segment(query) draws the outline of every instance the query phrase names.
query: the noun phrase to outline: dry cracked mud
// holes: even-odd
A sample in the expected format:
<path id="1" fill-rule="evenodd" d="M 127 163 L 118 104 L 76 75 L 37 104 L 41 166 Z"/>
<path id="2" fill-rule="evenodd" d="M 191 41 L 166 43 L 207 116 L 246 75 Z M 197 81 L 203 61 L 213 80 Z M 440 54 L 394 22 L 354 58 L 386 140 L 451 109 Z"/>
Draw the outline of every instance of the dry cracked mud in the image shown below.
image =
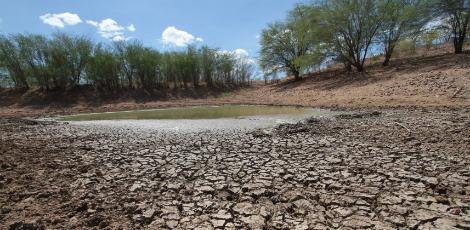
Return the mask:
<path id="1" fill-rule="evenodd" d="M 134 129 L 95 128 L 56 123 L 31 122 L 19 119 L 4 119 L 0 121 L 0 229 L 191 229 L 238 228 L 268 229 L 470 229 L 470 109 L 438 110 L 411 109 L 374 112 L 357 111 L 353 114 L 327 119 L 311 119 L 295 125 L 283 125 L 271 131 L 237 132 L 210 131 L 195 133 L 174 133 Z"/>

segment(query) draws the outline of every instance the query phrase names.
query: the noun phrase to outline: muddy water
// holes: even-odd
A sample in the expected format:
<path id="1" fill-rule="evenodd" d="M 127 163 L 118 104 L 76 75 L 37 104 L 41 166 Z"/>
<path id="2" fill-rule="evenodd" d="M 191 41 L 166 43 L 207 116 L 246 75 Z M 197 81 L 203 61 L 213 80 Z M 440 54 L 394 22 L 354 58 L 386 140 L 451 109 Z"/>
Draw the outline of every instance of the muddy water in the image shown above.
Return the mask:
<path id="1" fill-rule="evenodd" d="M 305 113 L 307 109 L 299 107 L 285 106 L 261 106 L 239 105 L 226 105 L 224 106 L 214 106 L 194 107 L 172 108 L 165 109 L 143 110 L 112 112 L 101 113 L 83 114 L 68 116 L 61 118 L 65 121 L 79 121 L 102 120 L 137 120 L 170 119 L 207 119 L 230 118 L 249 116 L 277 115 L 282 114 L 291 114 L 296 115 Z"/>
<path id="2" fill-rule="evenodd" d="M 313 117 L 330 117 L 339 114 L 340 112 L 330 110 L 298 107 L 286 106 L 260 106 L 238 105 L 228 105 L 224 106 L 214 106 L 178 108 L 147 110 L 116 112 L 84 114 L 63 117 L 59 119 L 63 121 L 68 121 L 73 125 L 107 128 L 117 128 L 151 130 L 167 131 L 186 132 L 213 130 L 251 130 L 261 128 L 269 128 L 282 123 L 295 123 L 306 118 Z"/>

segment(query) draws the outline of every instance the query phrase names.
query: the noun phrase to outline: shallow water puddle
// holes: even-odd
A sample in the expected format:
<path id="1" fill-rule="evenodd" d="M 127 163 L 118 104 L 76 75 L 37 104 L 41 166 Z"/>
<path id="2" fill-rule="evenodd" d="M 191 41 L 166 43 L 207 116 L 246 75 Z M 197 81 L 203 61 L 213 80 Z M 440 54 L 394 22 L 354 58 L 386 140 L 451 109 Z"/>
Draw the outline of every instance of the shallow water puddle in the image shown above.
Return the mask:
<path id="1" fill-rule="evenodd" d="M 275 106 L 231 105 L 226 105 L 222 106 L 210 106 L 188 107 L 173 108 L 163 109 L 143 110 L 97 113 L 81 114 L 61 117 L 60 120 L 65 121 L 84 121 L 107 120 L 141 120 L 182 119 L 207 119 L 230 118 L 234 118 L 256 116 L 289 115 L 303 115 L 312 113 L 312 109 L 290 106 Z"/>

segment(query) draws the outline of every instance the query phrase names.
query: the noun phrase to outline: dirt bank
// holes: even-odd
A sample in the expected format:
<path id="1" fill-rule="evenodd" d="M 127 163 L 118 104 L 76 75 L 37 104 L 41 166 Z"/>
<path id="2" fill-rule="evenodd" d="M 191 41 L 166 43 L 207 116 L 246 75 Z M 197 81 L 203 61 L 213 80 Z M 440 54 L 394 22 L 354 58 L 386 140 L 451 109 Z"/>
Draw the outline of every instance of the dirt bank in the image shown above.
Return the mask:
<path id="1" fill-rule="evenodd" d="M 0 229 L 82 229 L 99 228 L 116 229 L 214 228 L 319 229 L 335 228 L 352 229 L 470 229 L 470 145 L 470 111 L 465 109 L 453 110 L 391 110 L 343 115 L 333 119 L 311 120 L 304 124 L 282 126 L 273 133 L 211 132 L 178 134 L 132 129 L 79 127 L 65 124 L 44 124 L 13 119 L 4 119 L 0 122 Z"/>
<path id="2" fill-rule="evenodd" d="M 211 92 L 206 90 L 192 91 L 166 95 L 151 94 L 146 96 L 142 92 L 138 93 L 123 92 L 116 97 L 102 98 L 88 91 L 76 92 L 72 95 L 46 96 L 35 93 L 13 93 L 5 91 L 0 94 L 0 116 L 40 116 L 54 114 L 67 114 L 83 112 L 109 111 L 199 105 L 240 104 L 257 104 L 298 105 L 318 107 L 369 108 L 432 107 L 442 107 L 461 108 L 470 106 L 470 54 L 463 54 L 459 55 L 438 53 L 433 56 L 423 56 L 402 58 L 393 60 L 390 66 L 384 68 L 378 63 L 369 64 L 365 75 L 349 74 L 340 69 L 333 69 L 312 75 L 299 82 L 285 81 L 268 85 L 258 82 L 249 88 L 227 92 Z"/>

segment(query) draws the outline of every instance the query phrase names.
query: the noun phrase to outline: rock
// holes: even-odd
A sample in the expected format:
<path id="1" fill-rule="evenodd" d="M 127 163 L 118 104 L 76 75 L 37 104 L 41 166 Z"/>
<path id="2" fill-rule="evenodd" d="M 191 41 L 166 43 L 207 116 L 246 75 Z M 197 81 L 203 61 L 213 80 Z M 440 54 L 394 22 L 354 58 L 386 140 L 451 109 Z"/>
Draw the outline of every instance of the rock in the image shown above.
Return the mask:
<path id="1" fill-rule="evenodd" d="M 135 182 L 130 188 L 129 190 L 132 192 L 134 192 L 138 190 L 144 186 L 140 183 L 139 182 Z"/>
<path id="2" fill-rule="evenodd" d="M 74 210 L 77 212 L 83 212 L 88 210 L 88 206 L 87 202 L 80 202 L 76 209 Z"/>
<path id="3" fill-rule="evenodd" d="M 369 217 L 354 215 L 349 217 L 343 222 L 343 226 L 346 227 L 348 227 L 354 229 L 361 229 L 370 228 L 374 226 L 374 225 Z"/>
<path id="4" fill-rule="evenodd" d="M 100 225 L 100 223 L 105 219 L 100 215 L 92 215 L 86 222 L 87 226 L 90 227 L 94 227 Z"/>
<path id="5" fill-rule="evenodd" d="M 225 220 L 221 219 L 223 220 L 219 219 L 211 219 L 211 222 L 214 228 L 220 228 L 224 227 L 225 223 Z"/>
<path id="6" fill-rule="evenodd" d="M 154 220 L 147 226 L 147 229 L 161 229 L 166 226 L 164 219 L 158 218 Z"/>
<path id="7" fill-rule="evenodd" d="M 210 215 L 214 218 L 217 219 L 225 220 L 228 220 L 232 218 L 232 215 L 226 211 L 224 210 L 219 210 L 218 213 Z"/>
<path id="8" fill-rule="evenodd" d="M 196 190 L 197 190 L 204 193 L 211 193 L 215 191 L 215 189 L 209 186 L 200 186 L 202 187 L 197 187 Z"/>
<path id="9" fill-rule="evenodd" d="M 424 209 L 417 209 L 419 210 L 414 210 L 412 214 L 407 218 L 408 224 L 410 226 L 414 229 L 417 229 L 418 227 L 419 226 L 426 223 L 435 221 L 440 218 L 438 216 L 432 212 Z"/>
<path id="10" fill-rule="evenodd" d="M 389 205 L 400 204 L 403 200 L 400 198 L 396 196 L 391 195 L 387 195 L 383 197 L 380 197 L 378 200 L 379 204 L 385 205 Z"/>
<path id="11" fill-rule="evenodd" d="M 31 222 L 25 221 L 18 221 L 20 222 L 16 222 L 10 225 L 9 228 L 11 230 L 43 230 L 46 228 L 41 224 L 40 224 L 35 221 Z"/>
<path id="12" fill-rule="evenodd" d="M 167 226 L 171 229 L 175 229 L 178 225 L 179 224 L 178 221 L 174 220 L 170 220 L 165 222 Z"/>
<path id="13" fill-rule="evenodd" d="M 178 190 L 182 188 L 184 186 L 180 183 L 169 183 L 168 185 L 167 183 L 167 188 L 173 190 Z"/>
<path id="14" fill-rule="evenodd" d="M 232 209 L 235 213 L 238 213 L 244 215 L 249 215 L 256 214 L 254 206 L 250 203 L 245 202 L 241 203 L 237 203 Z"/>
<path id="15" fill-rule="evenodd" d="M 142 215 L 143 217 L 145 222 L 148 223 L 152 222 L 154 215 L 155 217 L 156 211 L 156 210 L 152 208 L 149 209 L 148 208 L 145 212 L 144 211 Z"/>
<path id="16" fill-rule="evenodd" d="M 253 215 L 246 217 L 242 217 L 241 220 L 243 222 L 251 229 L 262 229 L 265 224 L 265 220 L 262 216 L 258 215 Z"/>
<path id="17" fill-rule="evenodd" d="M 340 216 L 340 217 L 345 218 L 352 215 L 354 212 L 355 211 L 350 208 L 340 207 L 333 210 Z"/>

